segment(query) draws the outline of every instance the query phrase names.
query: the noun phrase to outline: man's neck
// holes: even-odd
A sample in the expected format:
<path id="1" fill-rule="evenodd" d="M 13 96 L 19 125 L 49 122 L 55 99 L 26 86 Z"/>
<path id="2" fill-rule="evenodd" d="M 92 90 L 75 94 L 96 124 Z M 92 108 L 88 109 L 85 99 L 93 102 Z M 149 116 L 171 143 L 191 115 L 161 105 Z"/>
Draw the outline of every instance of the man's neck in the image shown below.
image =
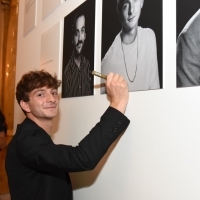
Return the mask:
<path id="1" fill-rule="evenodd" d="M 132 44 L 135 40 L 135 39 L 137 36 L 137 27 L 135 27 L 135 28 L 129 31 L 125 31 L 127 30 L 122 29 L 121 34 L 120 34 L 122 42 L 127 45 Z"/>
<path id="2" fill-rule="evenodd" d="M 81 60 L 81 55 L 76 56 L 75 54 L 74 56 L 74 60 L 77 66 L 80 68 Z"/>
<path id="3" fill-rule="evenodd" d="M 27 117 L 33 121 L 39 126 L 46 131 L 48 135 L 50 135 L 53 122 L 53 119 L 49 118 L 38 118 L 34 116 L 33 115 L 28 113 L 27 116 Z"/>

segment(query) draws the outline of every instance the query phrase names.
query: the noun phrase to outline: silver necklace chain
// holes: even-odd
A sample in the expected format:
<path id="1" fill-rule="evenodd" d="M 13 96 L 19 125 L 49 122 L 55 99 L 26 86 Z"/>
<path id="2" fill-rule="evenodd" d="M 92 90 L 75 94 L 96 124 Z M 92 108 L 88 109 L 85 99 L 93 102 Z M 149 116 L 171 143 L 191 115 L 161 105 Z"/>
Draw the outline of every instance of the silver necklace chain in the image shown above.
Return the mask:
<path id="1" fill-rule="evenodd" d="M 138 65 L 137 67 L 138 63 L 138 36 L 136 33 L 137 41 L 137 58 L 136 65 L 135 74 L 132 81 L 131 78 L 130 80 L 128 73 L 127 67 L 126 64 L 125 55 L 122 42 L 122 38 L 121 40 L 121 44 L 123 55 L 124 62 L 127 76 L 130 82 L 134 82 L 134 81 L 136 77 L 137 69 Z"/>

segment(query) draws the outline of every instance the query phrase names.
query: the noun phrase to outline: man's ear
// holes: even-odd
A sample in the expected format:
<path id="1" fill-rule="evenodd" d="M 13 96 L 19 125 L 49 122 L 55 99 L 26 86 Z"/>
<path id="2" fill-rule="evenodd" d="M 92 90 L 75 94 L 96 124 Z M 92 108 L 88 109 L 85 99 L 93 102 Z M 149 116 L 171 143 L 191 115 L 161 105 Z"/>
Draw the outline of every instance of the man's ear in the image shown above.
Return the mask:
<path id="1" fill-rule="evenodd" d="M 29 113 L 30 112 L 30 108 L 29 107 L 28 102 L 26 102 L 22 100 L 21 99 L 20 104 L 21 108 L 26 112 Z"/>

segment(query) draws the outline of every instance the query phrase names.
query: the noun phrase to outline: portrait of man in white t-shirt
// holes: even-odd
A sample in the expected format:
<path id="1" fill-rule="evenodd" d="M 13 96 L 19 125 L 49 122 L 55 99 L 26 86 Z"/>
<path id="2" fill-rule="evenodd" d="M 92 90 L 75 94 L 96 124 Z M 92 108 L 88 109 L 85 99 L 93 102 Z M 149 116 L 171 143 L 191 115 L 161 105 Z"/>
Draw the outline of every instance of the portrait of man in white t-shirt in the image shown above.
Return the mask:
<path id="1" fill-rule="evenodd" d="M 129 91 L 138 91 L 145 90 L 158 89 L 161 87 L 160 84 L 158 64 L 157 51 L 157 45 L 155 33 L 151 28 L 144 28 L 138 25 L 139 20 L 141 15 L 144 4 L 144 0 L 112 0 L 113 4 L 115 1 L 118 18 L 114 21 L 119 21 L 121 27 L 114 39 L 108 50 L 104 53 L 102 53 L 101 73 L 106 74 L 110 72 L 118 73 L 124 77 L 128 83 Z M 105 0 L 103 2 L 103 13 L 104 13 L 108 7 L 108 2 Z M 111 32 L 115 24 L 114 22 L 112 27 L 111 25 L 109 30 L 105 30 L 103 25 L 102 32 L 106 31 L 107 33 Z M 101 93 L 106 93 L 105 88 L 101 88 Z M 102 36 L 102 47 L 106 42 Z M 106 19 L 103 14 L 103 24 Z"/>

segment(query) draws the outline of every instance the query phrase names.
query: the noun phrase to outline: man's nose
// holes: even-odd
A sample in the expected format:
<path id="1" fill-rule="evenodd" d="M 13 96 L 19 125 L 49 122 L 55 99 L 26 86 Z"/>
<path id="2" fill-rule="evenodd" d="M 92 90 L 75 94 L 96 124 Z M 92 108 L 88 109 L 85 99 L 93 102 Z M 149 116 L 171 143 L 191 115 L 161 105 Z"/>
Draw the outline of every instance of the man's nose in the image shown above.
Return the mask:
<path id="1" fill-rule="evenodd" d="M 50 92 L 48 95 L 47 93 L 47 102 L 55 102 L 56 99 L 55 98 Z"/>
<path id="2" fill-rule="evenodd" d="M 135 9 L 135 4 L 133 0 L 130 4 L 129 9 L 129 15 L 133 13 Z"/>
<path id="3" fill-rule="evenodd" d="M 82 40 L 81 39 L 81 34 L 79 32 L 78 37 L 78 41 Z"/>
<path id="4" fill-rule="evenodd" d="M 81 33 L 80 32 L 78 40 L 81 41 L 82 41 L 83 37 L 83 34 Z"/>

